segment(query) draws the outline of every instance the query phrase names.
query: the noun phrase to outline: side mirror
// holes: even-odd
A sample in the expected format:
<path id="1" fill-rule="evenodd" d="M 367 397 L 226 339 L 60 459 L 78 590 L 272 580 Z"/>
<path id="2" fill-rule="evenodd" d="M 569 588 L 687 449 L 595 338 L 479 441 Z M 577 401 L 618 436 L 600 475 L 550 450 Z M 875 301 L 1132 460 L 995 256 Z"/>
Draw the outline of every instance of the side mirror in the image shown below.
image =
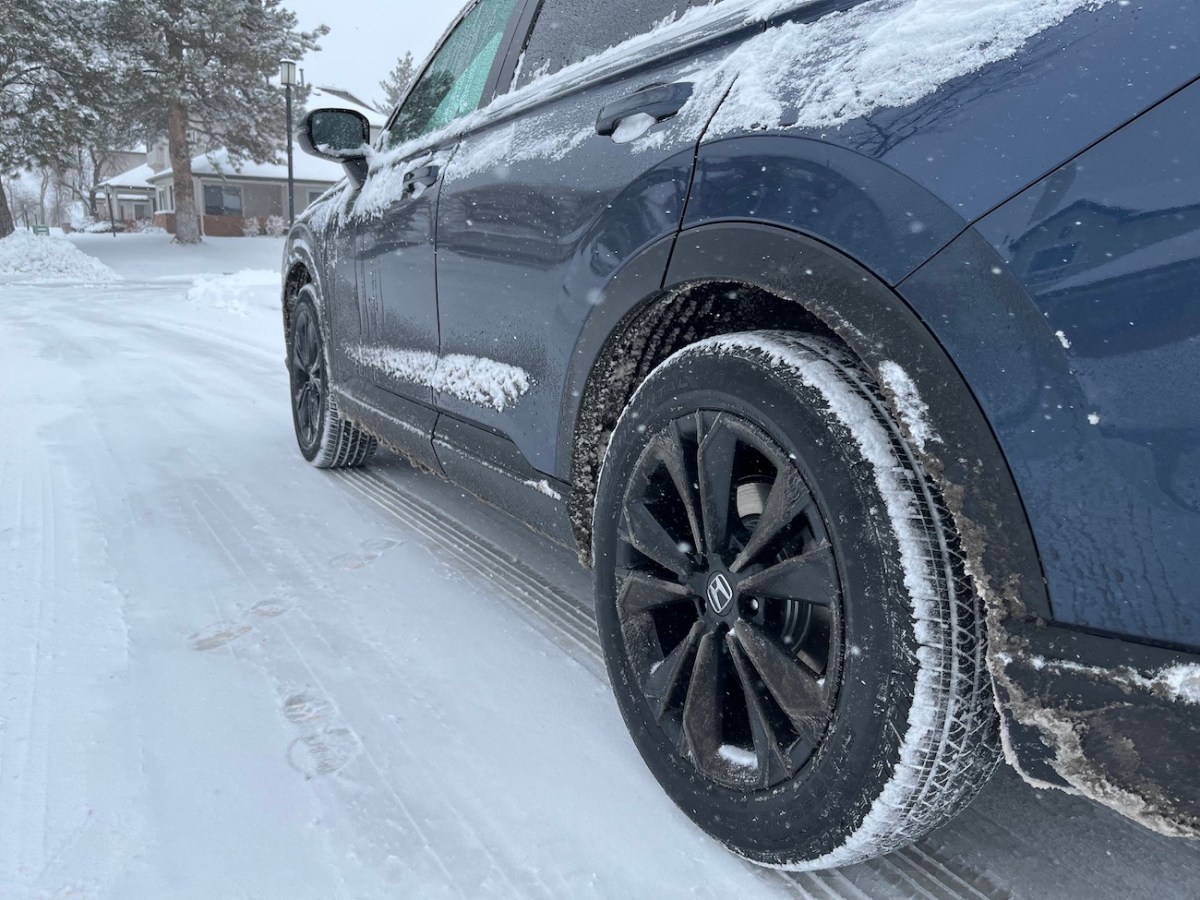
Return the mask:
<path id="1" fill-rule="evenodd" d="M 366 175 L 366 164 L 364 148 L 370 142 L 370 125 L 366 117 L 357 112 L 344 109 L 317 109 L 308 113 L 302 121 L 297 134 L 297 141 L 303 151 L 316 157 L 342 163 L 353 181 L 361 185 Z"/>

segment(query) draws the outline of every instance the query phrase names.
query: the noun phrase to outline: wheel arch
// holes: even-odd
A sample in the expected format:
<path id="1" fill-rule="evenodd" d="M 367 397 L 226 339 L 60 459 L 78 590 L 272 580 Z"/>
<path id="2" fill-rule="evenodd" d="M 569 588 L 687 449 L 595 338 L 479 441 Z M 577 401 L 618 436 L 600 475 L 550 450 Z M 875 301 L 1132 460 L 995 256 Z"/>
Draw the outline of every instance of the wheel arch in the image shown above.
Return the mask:
<path id="1" fill-rule="evenodd" d="M 986 418 L 956 366 L 912 309 L 877 275 L 815 238 L 781 227 L 749 222 L 722 222 L 697 226 L 651 248 L 614 279 L 577 345 L 564 405 L 559 460 L 570 460 L 572 489 L 569 504 L 572 526 L 582 555 L 590 558 L 590 533 L 597 473 L 612 425 L 642 380 L 671 353 L 712 335 L 759 328 L 787 329 L 823 335 L 841 343 L 869 369 L 882 386 L 903 429 L 919 448 L 914 431 L 926 424 L 933 436 L 923 442 L 922 459 L 936 479 L 960 533 L 971 570 L 1003 621 L 1052 617 L 1041 566 L 1024 508 L 1004 456 Z M 927 406 L 927 412 L 913 416 L 913 396 Z M 897 370 L 911 381 L 912 395 L 896 377 Z"/>

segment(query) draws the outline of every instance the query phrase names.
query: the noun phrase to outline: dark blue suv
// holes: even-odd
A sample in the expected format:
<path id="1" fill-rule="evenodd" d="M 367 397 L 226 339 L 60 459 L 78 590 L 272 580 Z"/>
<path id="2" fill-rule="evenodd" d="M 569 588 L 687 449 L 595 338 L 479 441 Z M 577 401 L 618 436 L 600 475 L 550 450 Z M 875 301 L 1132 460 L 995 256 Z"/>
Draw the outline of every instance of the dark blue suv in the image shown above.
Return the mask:
<path id="1" fill-rule="evenodd" d="M 635 744 L 664 789 L 701 827 L 739 854 L 766 864 L 813 868 L 852 863 L 912 842 L 968 804 L 1002 756 L 1032 782 L 1087 795 L 1168 834 L 1200 835 L 1200 602 L 1200 82 L 1200 3 L 1085 0 L 608 0 L 476 0 L 459 16 L 372 147 L 366 122 L 344 110 L 310 112 L 299 135 L 307 151 L 343 162 L 348 176 L 298 220 L 286 245 L 284 309 L 296 430 L 301 452 L 318 467 L 365 465 L 381 442 L 574 548 L 594 571 L 596 611 L 612 686 Z"/>

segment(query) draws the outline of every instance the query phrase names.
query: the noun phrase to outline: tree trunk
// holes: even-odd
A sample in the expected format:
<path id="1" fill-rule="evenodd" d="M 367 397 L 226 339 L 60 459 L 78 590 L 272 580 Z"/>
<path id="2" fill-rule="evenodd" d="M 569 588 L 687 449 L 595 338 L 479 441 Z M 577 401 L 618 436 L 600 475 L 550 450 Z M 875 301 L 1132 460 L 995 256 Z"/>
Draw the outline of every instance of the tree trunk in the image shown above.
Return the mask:
<path id="1" fill-rule="evenodd" d="M 188 137 L 188 117 L 187 108 L 181 100 L 171 100 L 168 109 L 168 133 L 169 155 L 172 167 L 175 199 L 175 242 L 182 244 L 198 244 L 201 240 L 198 224 L 191 164 L 191 155 Z"/>
<path id="2" fill-rule="evenodd" d="M 0 182 L 0 240 L 10 235 L 15 231 L 15 227 L 2 180 Z"/>

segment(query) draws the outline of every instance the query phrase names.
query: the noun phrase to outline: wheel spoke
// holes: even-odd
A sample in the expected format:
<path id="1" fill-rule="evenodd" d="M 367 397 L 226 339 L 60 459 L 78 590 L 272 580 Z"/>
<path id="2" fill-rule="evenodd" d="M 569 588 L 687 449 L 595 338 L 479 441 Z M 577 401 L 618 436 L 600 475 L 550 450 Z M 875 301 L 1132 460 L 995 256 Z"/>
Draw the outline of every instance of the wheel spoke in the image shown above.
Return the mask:
<path id="1" fill-rule="evenodd" d="M 692 600 L 694 595 L 689 587 L 679 583 L 656 577 L 648 573 L 626 569 L 618 602 L 621 610 L 626 614 L 644 612 L 674 603 Z"/>
<path id="2" fill-rule="evenodd" d="M 826 716 L 826 702 L 820 687 L 812 677 L 769 637 L 755 626 L 743 620 L 736 624 L 733 631 L 741 648 L 758 673 L 773 699 L 787 716 L 801 738 L 813 741 L 817 736 L 819 724 Z"/>
<path id="3" fill-rule="evenodd" d="M 798 473 L 789 466 L 781 468 L 774 482 L 762 513 L 749 540 L 730 567 L 732 571 L 738 572 L 789 525 L 812 501 L 811 495 Z"/>
<path id="4" fill-rule="evenodd" d="M 757 761 L 760 784 L 764 787 L 790 777 L 794 773 L 794 768 L 766 714 L 759 696 L 759 682 L 734 636 L 730 633 L 726 635 L 726 640 L 746 702 L 749 721 Z"/>
<path id="5" fill-rule="evenodd" d="M 727 546 L 731 509 L 732 479 L 737 446 L 737 436 L 725 423 L 719 414 L 701 440 L 698 451 L 698 479 L 705 541 L 709 553 L 719 555 Z"/>
<path id="6" fill-rule="evenodd" d="M 684 505 L 693 539 L 693 543 L 699 552 L 704 552 L 704 538 L 701 531 L 700 518 L 696 494 L 689 468 L 678 421 L 673 421 L 665 434 L 659 436 L 656 440 L 654 449 L 657 457 L 665 465 L 677 492 Z"/>
<path id="7" fill-rule="evenodd" d="M 313 331 L 313 324 L 309 315 L 305 314 L 300 316 L 296 326 L 295 337 L 296 352 L 298 360 L 305 371 L 310 369 L 316 357 L 315 348 L 316 341 Z"/>
<path id="8" fill-rule="evenodd" d="M 719 748 L 721 741 L 721 719 L 720 715 L 721 695 L 720 670 L 717 639 L 712 633 L 704 633 L 697 649 L 695 662 L 693 666 L 683 713 L 682 743 L 681 750 L 701 771 L 707 771 Z"/>
<path id="9" fill-rule="evenodd" d="M 685 549 L 669 535 L 663 526 L 642 502 L 633 501 L 628 503 L 624 511 L 625 527 L 624 540 L 644 555 L 685 579 L 691 567 L 691 560 Z"/>
<path id="10" fill-rule="evenodd" d="M 837 580 L 832 552 L 827 543 L 823 544 L 803 554 L 785 560 L 751 575 L 740 582 L 739 589 L 744 595 L 790 599 L 821 606 L 829 606 L 837 594 Z"/>
<path id="11" fill-rule="evenodd" d="M 652 671 L 643 684 L 643 692 L 653 703 L 656 718 L 661 721 L 676 694 L 681 677 L 691 659 L 703 633 L 703 624 L 697 620 L 688 634 Z"/>

